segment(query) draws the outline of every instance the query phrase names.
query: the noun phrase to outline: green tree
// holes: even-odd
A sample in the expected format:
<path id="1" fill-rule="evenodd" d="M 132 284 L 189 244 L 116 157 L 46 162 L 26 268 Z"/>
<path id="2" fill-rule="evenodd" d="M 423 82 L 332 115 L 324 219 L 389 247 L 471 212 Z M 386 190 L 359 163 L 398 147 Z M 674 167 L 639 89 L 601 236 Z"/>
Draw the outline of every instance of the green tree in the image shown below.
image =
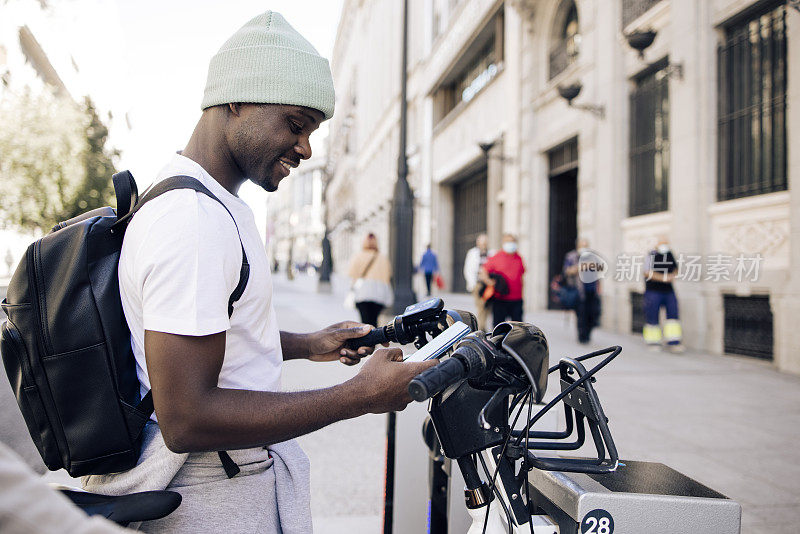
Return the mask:
<path id="1" fill-rule="evenodd" d="M 113 200 L 113 187 L 111 180 L 118 152 L 105 147 L 109 131 L 97 114 L 95 106 L 88 97 L 81 106 L 68 99 L 47 93 L 35 95 L 26 92 L 20 95 L 5 97 L 0 104 L 0 224 L 30 230 L 38 229 L 46 233 L 54 224 L 91 209 L 111 204 Z"/>
<path id="2" fill-rule="evenodd" d="M 83 151 L 82 158 L 84 174 L 82 183 L 78 188 L 74 197 L 66 202 L 63 217 L 67 219 L 91 209 L 114 204 L 115 200 L 113 185 L 111 178 L 116 171 L 114 162 L 119 156 L 119 151 L 115 149 L 110 149 L 106 147 L 109 132 L 107 126 L 100 120 L 93 102 L 90 98 L 86 97 L 84 103 L 84 112 L 86 120 L 85 135 L 87 145 Z"/>

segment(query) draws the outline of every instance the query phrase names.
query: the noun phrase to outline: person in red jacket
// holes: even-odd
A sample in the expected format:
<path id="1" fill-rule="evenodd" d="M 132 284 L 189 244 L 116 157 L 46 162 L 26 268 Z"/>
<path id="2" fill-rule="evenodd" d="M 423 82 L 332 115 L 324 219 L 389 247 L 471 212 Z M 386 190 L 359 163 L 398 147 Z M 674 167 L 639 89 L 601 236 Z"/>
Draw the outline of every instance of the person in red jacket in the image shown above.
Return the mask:
<path id="1" fill-rule="evenodd" d="M 524 263 L 517 251 L 517 240 L 513 234 L 504 234 L 502 240 L 502 249 L 488 259 L 481 269 L 480 276 L 481 280 L 488 285 L 495 286 L 495 291 L 492 299 L 493 321 L 495 326 L 509 318 L 514 321 L 522 321 L 523 313 L 523 278 L 525 271 Z"/>

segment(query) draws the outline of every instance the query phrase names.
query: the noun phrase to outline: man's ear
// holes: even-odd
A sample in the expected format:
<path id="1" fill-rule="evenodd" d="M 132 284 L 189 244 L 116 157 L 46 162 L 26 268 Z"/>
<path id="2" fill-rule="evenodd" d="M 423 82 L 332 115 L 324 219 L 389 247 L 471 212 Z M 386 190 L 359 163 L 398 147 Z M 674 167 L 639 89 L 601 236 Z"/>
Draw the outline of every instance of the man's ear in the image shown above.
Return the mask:
<path id="1" fill-rule="evenodd" d="M 234 116 L 239 116 L 240 114 L 240 104 L 238 103 L 228 103 L 229 109 Z"/>

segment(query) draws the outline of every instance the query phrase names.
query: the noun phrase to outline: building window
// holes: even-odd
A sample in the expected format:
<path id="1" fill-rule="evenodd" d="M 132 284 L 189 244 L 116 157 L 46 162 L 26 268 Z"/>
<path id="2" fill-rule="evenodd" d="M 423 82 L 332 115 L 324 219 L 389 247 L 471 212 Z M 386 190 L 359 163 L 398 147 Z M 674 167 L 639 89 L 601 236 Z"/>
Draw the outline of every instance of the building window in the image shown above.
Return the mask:
<path id="1" fill-rule="evenodd" d="M 745 297 L 730 295 L 724 295 L 724 353 L 739 354 L 764 359 L 773 359 L 773 315 L 771 311 L 769 295 L 760 295 Z"/>
<path id="2" fill-rule="evenodd" d="M 454 84 L 456 101 L 468 102 L 497 74 L 497 65 L 494 40 L 492 40 L 485 47 L 467 70 L 460 75 Z"/>
<path id="3" fill-rule="evenodd" d="M 634 216 L 668 210 L 668 188 L 670 152 L 669 147 L 669 101 L 668 78 L 666 71 L 668 64 L 666 60 L 658 63 L 635 80 L 635 87 L 630 96 L 630 183 L 629 215 Z"/>
<path id="4" fill-rule="evenodd" d="M 555 147 L 547 152 L 548 160 L 548 172 L 549 176 L 556 176 L 577 168 L 578 164 L 578 139 L 575 137 Z"/>
<path id="5" fill-rule="evenodd" d="M 464 54 L 457 60 L 456 65 L 452 72 L 434 93 L 434 120 L 436 124 L 460 104 L 470 102 L 499 72 L 499 67 L 503 60 L 504 17 L 502 10 L 482 29 L 478 36 L 467 48 Z"/>
<path id="6" fill-rule="evenodd" d="M 661 2 L 661 0 L 623 0 L 622 5 L 622 24 L 623 28 L 645 13 L 657 4 Z"/>
<path id="7" fill-rule="evenodd" d="M 555 20 L 552 43 L 549 55 L 549 79 L 553 78 L 562 72 L 571 64 L 575 62 L 578 57 L 581 37 L 579 33 L 578 13 L 574 1 L 570 0 L 562 2 Z"/>
<path id="8" fill-rule="evenodd" d="M 785 6 L 771 3 L 770 8 L 734 22 L 725 27 L 724 41 L 718 51 L 719 84 L 718 105 L 718 201 L 783 190 L 787 189 L 786 140 L 786 91 L 787 83 Z"/>

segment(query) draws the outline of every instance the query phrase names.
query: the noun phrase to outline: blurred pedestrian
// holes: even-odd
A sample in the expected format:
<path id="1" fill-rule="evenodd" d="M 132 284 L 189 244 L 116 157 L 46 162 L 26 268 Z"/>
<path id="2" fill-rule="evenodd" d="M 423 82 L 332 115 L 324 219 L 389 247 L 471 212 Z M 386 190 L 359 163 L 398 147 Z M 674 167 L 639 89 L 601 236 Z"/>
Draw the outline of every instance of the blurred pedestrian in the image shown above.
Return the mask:
<path id="1" fill-rule="evenodd" d="M 351 260 L 348 271 L 348 275 L 352 280 L 353 299 L 360 314 L 362 322 L 373 326 L 377 326 L 378 317 L 383 308 L 392 304 L 393 296 L 390 283 L 392 274 L 390 262 L 387 257 L 379 252 L 377 239 L 374 233 L 368 233 L 364 240 L 362 250 Z"/>
<path id="2" fill-rule="evenodd" d="M 660 236 L 656 248 L 650 251 L 644 264 L 645 284 L 644 302 L 645 324 L 643 331 L 644 340 L 651 348 L 658 348 L 662 342 L 662 331 L 660 327 L 660 308 L 666 308 L 666 320 L 663 330 L 663 338 L 667 343 L 667 347 L 674 352 L 683 352 L 684 348 L 682 344 L 682 329 L 679 320 L 678 304 L 672 283 L 678 272 L 678 264 L 672 252 L 667 236 Z"/>
<path id="3" fill-rule="evenodd" d="M 511 234 L 504 234 L 502 238 L 502 249 L 487 259 L 480 271 L 479 277 L 483 283 L 493 287 L 495 291 L 491 299 L 494 327 L 509 318 L 513 321 L 522 321 L 523 315 L 523 278 L 525 271 L 524 263 L 518 252 L 518 244 L 515 236 Z"/>
<path id="4" fill-rule="evenodd" d="M 430 244 L 428 244 L 420 262 L 419 269 L 424 273 L 426 285 L 427 296 L 431 296 L 431 288 L 434 277 L 439 273 L 439 267 L 437 255 L 435 253 L 432 249 Z"/>
<path id="5" fill-rule="evenodd" d="M 467 290 L 472 293 L 474 300 L 479 330 L 485 330 L 486 328 L 489 310 L 487 303 L 483 298 L 483 291 L 487 286 L 479 280 L 480 269 L 495 252 L 488 249 L 488 239 L 486 233 L 480 233 L 476 239 L 476 246 L 472 248 L 467 252 L 463 269 L 463 273 L 466 283 Z"/>
<path id="6" fill-rule="evenodd" d="M 577 319 L 578 341 L 582 344 L 589 343 L 592 329 L 598 325 L 601 311 L 600 296 L 600 280 L 594 277 L 586 276 L 581 276 L 581 268 L 586 272 L 591 272 L 588 268 L 590 263 L 596 261 L 596 256 L 589 248 L 589 241 L 584 238 L 579 238 L 576 242 L 576 248 L 565 255 L 563 266 L 565 282 L 567 286 L 577 288 L 578 292 L 578 298 L 575 304 L 575 310 Z"/>

